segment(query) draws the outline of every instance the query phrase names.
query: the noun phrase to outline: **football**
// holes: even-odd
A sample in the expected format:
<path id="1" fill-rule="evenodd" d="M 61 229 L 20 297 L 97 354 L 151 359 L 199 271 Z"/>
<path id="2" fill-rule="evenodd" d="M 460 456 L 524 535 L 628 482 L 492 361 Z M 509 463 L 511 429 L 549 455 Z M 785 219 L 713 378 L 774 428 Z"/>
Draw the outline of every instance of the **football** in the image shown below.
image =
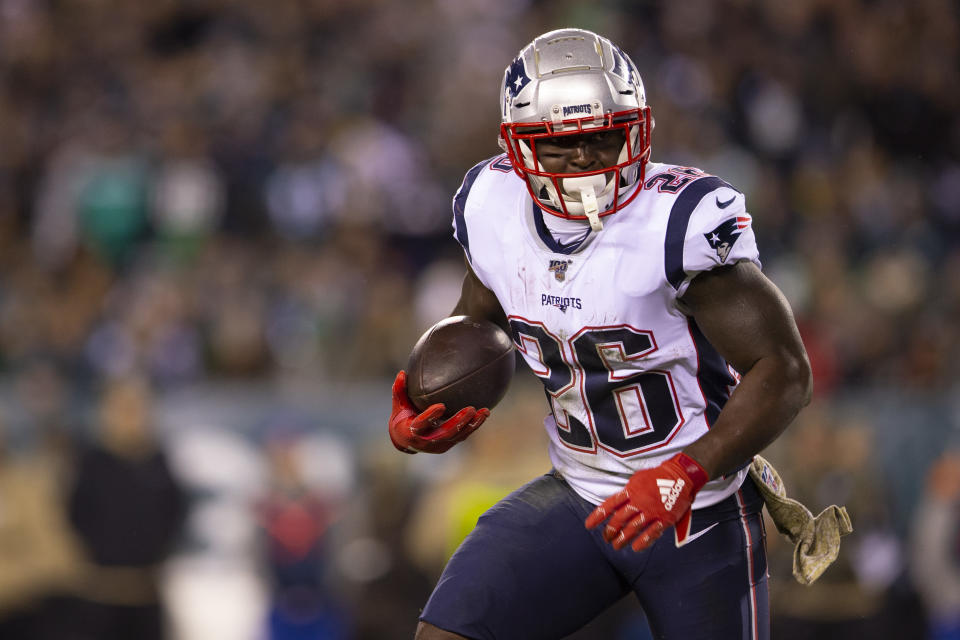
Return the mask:
<path id="1" fill-rule="evenodd" d="M 515 371 L 515 352 L 513 342 L 509 335 L 494 323 L 461 315 L 443 319 L 425 332 L 412 349 L 407 368 L 407 393 L 414 406 L 421 411 L 436 403 L 444 403 L 447 417 L 468 406 L 492 409 L 505 395 Z"/>

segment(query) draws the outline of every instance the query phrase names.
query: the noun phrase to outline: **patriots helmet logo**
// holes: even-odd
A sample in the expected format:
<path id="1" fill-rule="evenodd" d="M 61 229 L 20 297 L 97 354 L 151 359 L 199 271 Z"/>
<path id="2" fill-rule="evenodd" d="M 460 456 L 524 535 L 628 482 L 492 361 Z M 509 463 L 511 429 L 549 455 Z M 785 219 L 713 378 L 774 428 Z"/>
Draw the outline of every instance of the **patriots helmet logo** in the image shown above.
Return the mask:
<path id="1" fill-rule="evenodd" d="M 624 81 L 629 83 L 634 81 L 634 76 L 639 77 L 639 74 L 631 59 L 617 46 L 613 45 L 614 66 L 612 73 L 622 78 Z"/>
<path id="2" fill-rule="evenodd" d="M 716 250 L 718 258 L 720 259 L 721 263 L 725 262 L 733 246 L 739 238 L 743 229 L 749 226 L 750 217 L 734 217 L 726 220 L 721 223 L 712 231 L 704 235 L 710 247 Z"/>
<path id="3" fill-rule="evenodd" d="M 522 57 L 517 57 L 511 64 L 507 71 L 507 76 L 505 83 L 510 98 L 515 98 L 530 81 L 530 79 L 526 72 L 525 65 Z"/>

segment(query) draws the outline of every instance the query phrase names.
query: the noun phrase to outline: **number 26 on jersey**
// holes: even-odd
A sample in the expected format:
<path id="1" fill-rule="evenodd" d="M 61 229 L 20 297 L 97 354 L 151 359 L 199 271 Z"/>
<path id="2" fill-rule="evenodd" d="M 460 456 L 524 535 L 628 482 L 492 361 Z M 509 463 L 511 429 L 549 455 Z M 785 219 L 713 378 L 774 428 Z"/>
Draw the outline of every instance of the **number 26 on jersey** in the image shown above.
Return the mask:
<path id="1" fill-rule="evenodd" d="M 543 381 L 558 428 L 558 435 L 565 445 L 579 451 L 594 452 L 600 447 L 620 457 L 628 457 L 655 449 L 666 443 L 684 422 L 672 377 L 668 371 L 646 369 L 641 362 L 657 349 L 653 333 L 626 325 L 585 327 L 564 341 L 549 332 L 542 323 L 513 316 L 509 320 L 515 342 L 533 371 Z"/>

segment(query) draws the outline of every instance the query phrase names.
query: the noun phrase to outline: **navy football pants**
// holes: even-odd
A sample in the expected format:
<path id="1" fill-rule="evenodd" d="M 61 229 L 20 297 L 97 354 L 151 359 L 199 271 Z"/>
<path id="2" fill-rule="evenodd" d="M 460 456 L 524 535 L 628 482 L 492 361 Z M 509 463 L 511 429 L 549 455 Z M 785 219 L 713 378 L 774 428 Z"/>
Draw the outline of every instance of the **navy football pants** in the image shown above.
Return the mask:
<path id="1" fill-rule="evenodd" d="M 558 640 L 577 630 L 632 590 L 636 595 L 658 640 L 769 640 L 769 611 L 765 540 L 761 511 L 762 499 L 749 477 L 737 493 L 719 504 L 693 512 L 691 535 L 710 529 L 678 550 L 670 529 L 649 548 L 639 554 L 628 547 L 617 552 L 601 538 L 602 526 L 589 531 L 582 524 L 594 506 L 581 498 L 556 474 L 547 474 L 516 490 L 485 513 L 447 565 L 420 619 L 475 640 Z"/>

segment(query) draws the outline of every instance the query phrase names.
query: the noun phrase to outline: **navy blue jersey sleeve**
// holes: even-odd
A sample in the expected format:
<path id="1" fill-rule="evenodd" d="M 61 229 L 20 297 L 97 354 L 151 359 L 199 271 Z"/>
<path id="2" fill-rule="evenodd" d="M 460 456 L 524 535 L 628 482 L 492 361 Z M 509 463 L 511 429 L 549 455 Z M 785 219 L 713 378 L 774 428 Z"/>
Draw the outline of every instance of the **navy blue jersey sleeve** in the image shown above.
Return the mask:
<path id="1" fill-rule="evenodd" d="M 721 179 L 709 175 L 696 181 L 681 192 L 671 210 L 665 243 L 665 270 L 667 278 L 677 292 L 677 297 L 682 296 L 693 277 L 700 273 L 722 265 L 748 260 L 760 266 L 759 255 L 752 227 L 752 217 L 747 213 L 744 195 Z"/>

